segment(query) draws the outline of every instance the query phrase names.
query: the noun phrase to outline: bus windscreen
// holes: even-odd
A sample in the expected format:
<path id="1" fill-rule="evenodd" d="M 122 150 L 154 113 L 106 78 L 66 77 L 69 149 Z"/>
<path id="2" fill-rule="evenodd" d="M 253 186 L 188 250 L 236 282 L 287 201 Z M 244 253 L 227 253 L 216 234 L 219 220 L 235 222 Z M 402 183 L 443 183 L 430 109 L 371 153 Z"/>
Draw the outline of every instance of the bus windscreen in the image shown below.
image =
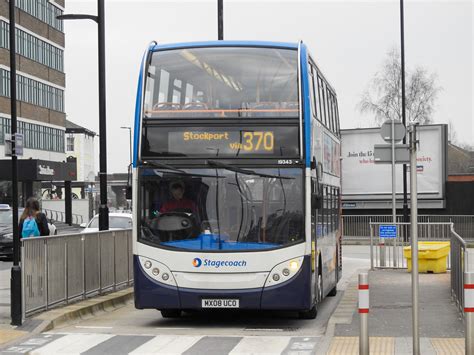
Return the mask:
<path id="1" fill-rule="evenodd" d="M 297 50 L 259 47 L 206 47 L 204 48 L 189 48 L 157 51 L 153 53 L 147 74 L 144 113 L 146 118 L 295 118 L 299 117 L 298 91 Z"/>

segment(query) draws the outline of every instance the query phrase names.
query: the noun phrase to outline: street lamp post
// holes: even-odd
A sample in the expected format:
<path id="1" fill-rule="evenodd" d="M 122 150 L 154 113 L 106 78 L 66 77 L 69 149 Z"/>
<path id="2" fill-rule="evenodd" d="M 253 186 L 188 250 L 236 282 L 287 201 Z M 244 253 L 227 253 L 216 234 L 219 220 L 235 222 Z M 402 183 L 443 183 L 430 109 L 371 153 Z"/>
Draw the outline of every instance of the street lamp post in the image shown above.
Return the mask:
<path id="1" fill-rule="evenodd" d="M 56 17 L 62 20 L 74 20 L 87 19 L 95 21 L 98 25 L 98 59 L 99 93 L 99 148 L 100 164 L 99 168 L 100 190 L 99 225 L 99 230 L 109 230 L 109 212 L 107 204 L 107 168 L 106 135 L 106 88 L 105 65 L 105 25 L 104 14 L 105 16 L 104 0 L 97 0 L 98 9 L 97 16 L 84 14 L 64 14 Z"/>
<path id="2" fill-rule="evenodd" d="M 128 129 L 129 131 L 129 154 L 130 158 L 129 163 L 130 164 L 129 167 L 132 163 L 132 140 L 131 131 L 131 127 L 127 126 L 122 126 L 119 128 L 124 129 Z"/>
<path id="3" fill-rule="evenodd" d="M 12 199 L 13 251 L 13 265 L 11 269 L 11 323 L 13 325 L 20 326 L 22 323 L 22 309 L 21 268 L 19 263 L 20 259 L 20 240 L 18 224 L 18 192 L 17 165 L 16 144 L 15 139 L 17 131 L 17 106 L 16 83 L 16 45 L 15 38 L 16 34 L 15 13 L 15 0 L 10 0 L 9 7 L 9 33 L 10 55 L 10 90 L 11 112 L 11 126 L 12 148 Z"/>

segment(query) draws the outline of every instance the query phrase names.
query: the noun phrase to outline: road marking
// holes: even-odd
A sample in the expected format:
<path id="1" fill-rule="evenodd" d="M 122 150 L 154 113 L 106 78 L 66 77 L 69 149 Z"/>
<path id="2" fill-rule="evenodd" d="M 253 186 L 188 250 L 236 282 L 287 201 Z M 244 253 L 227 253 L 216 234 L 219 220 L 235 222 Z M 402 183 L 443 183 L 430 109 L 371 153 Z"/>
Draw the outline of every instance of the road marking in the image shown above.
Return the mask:
<path id="1" fill-rule="evenodd" d="M 258 331 L 269 332 L 273 331 L 278 332 L 283 332 L 284 330 L 285 329 L 277 328 L 245 328 L 244 331 Z"/>
<path id="2" fill-rule="evenodd" d="M 86 351 L 91 348 L 113 337 L 115 335 L 103 334 L 71 334 L 63 337 L 31 352 L 32 355 L 36 355 L 65 354 L 79 354 Z"/>
<path id="3" fill-rule="evenodd" d="M 111 329 L 114 327 L 104 326 L 75 326 L 75 328 L 82 329 Z"/>
<path id="4" fill-rule="evenodd" d="M 242 339 L 237 345 L 229 354 L 235 355 L 262 354 L 280 354 L 288 345 L 290 341 L 291 337 L 287 337 L 283 338 L 274 336 L 275 337 L 269 336 L 262 337 L 254 336 L 250 336 Z"/>
<path id="5" fill-rule="evenodd" d="M 133 355 L 141 354 L 145 355 L 155 353 L 176 354 L 180 354 L 187 350 L 200 340 L 203 336 L 171 336 L 159 335 L 139 347 L 133 351 L 128 354 L 135 354 Z"/>

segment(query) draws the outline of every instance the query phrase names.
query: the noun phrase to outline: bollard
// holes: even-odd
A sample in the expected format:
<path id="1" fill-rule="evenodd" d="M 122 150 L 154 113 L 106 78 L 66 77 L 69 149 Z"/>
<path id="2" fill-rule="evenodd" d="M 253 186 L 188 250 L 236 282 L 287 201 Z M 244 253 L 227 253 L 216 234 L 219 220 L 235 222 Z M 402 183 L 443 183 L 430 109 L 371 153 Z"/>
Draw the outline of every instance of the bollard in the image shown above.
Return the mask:
<path id="1" fill-rule="evenodd" d="M 369 294 L 368 273 L 360 273 L 359 276 L 358 294 L 359 302 L 360 329 L 359 344 L 359 355 L 369 355 L 369 343 L 368 324 L 369 302 Z"/>
<path id="2" fill-rule="evenodd" d="M 474 355 L 474 291 L 474 272 L 464 272 L 464 301 L 465 323 L 465 355 Z"/>

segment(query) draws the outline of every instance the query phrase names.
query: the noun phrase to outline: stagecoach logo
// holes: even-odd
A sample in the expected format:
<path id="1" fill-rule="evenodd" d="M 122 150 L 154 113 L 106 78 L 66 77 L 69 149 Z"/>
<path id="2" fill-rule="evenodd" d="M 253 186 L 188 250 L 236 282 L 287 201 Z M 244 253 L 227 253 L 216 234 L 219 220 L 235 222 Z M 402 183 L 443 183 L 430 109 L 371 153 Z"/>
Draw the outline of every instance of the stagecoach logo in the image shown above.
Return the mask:
<path id="1" fill-rule="evenodd" d="M 219 268 L 222 267 L 242 267 L 246 266 L 247 262 L 244 260 L 214 260 L 206 259 L 202 260 L 199 258 L 194 258 L 192 262 L 193 266 L 197 268 L 202 266 L 205 267 Z"/>
<path id="2" fill-rule="evenodd" d="M 196 258 L 192 260 L 194 261 L 192 262 L 194 267 L 200 267 L 202 263 L 202 260 L 200 258 Z"/>
<path id="3" fill-rule="evenodd" d="M 38 170 L 39 174 L 44 175 L 46 175 L 53 176 L 55 172 L 54 171 L 50 166 L 43 165 L 39 165 L 38 168 Z"/>

